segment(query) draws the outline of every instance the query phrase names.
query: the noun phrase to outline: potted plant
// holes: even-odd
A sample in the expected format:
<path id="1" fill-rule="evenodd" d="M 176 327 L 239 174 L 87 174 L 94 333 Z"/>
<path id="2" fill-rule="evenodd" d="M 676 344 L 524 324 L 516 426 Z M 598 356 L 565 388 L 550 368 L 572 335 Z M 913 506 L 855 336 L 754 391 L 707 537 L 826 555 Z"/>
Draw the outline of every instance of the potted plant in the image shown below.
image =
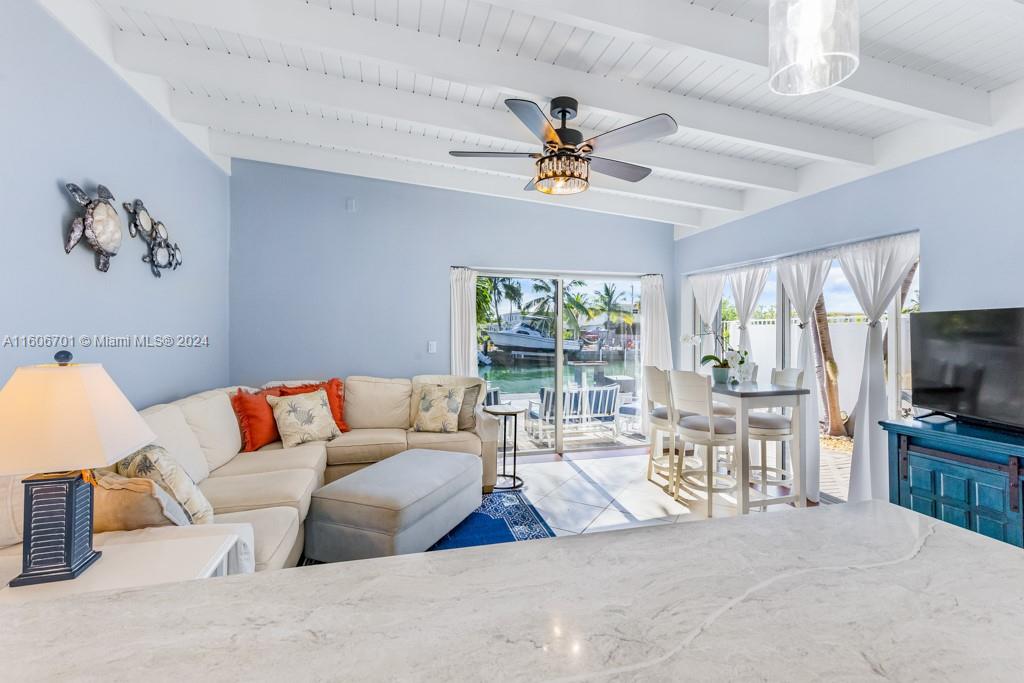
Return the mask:
<path id="1" fill-rule="evenodd" d="M 710 354 L 703 356 L 700 361 L 702 366 L 712 364 L 712 375 L 713 379 L 716 384 L 724 384 L 729 382 L 731 373 L 734 369 L 738 370 L 747 364 L 748 358 L 748 352 L 744 350 L 739 350 L 727 348 L 721 356 Z M 734 376 L 732 381 L 738 381 Z"/>

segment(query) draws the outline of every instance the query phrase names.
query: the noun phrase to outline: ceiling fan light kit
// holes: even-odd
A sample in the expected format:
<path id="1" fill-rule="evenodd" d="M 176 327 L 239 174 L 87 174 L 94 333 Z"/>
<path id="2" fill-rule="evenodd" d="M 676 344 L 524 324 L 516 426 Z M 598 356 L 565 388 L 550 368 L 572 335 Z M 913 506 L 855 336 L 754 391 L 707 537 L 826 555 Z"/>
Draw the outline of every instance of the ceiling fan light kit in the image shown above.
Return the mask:
<path id="1" fill-rule="evenodd" d="M 831 88 L 852 76 L 859 66 L 859 13 L 857 0 L 771 0 L 769 7 L 769 60 L 770 74 L 769 87 L 776 94 L 793 96 L 810 94 Z"/>
<path id="2" fill-rule="evenodd" d="M 559 195 L 574 194 L 585 191 L 589 186 L 589 178 L 590 162 L 580 154 L 559 152 L 552 155 L 544 156 L 536 161 L 537 174 L 533 182 L 535 189 L 546 194 L 554 194 Z"/>
<path id="3" fill-rule="evenodd" d="M 579 130 L 567 127 L 567 122 L 575 118 L 578 112 L 578 101 L 571 97 L 561 96 L 553 99 L 550 106 L 551 116 L 561 123 L 557 130 L 537 104 L 531 101 L 511 98 L 504 103 L 543 144 L 542 152 L 451 151 L 450 155 L 455 157 L 528 158 L 535 160 L 536 174 L 524 189 L 551 195 L 569 195 L 584 192 L 590 187 L 590 170 L 631 182 L 638 182 L 652 173 L 650 168 L 593 155 L 593 152 L 648 139 L 658 138 L 675 133 L 678 128 L 674 119 L 667 114 L 659 114 L 585 140 Z"/>

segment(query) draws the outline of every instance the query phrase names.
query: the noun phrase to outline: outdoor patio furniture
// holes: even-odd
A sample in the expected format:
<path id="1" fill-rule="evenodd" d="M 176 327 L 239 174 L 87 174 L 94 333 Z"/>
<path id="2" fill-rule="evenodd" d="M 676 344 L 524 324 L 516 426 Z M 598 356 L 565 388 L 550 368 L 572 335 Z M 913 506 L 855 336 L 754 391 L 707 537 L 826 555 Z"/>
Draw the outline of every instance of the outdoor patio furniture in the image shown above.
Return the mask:
<path id="1" fill-rule="evenodd" d="M 604 430 L 610 431 L 613 439 L 619 435 L 617 419 L 620 389 L 617 384 L 593 388 L 581 387 L 566 389 L 563 393 L 563 428 L 565 432 L 575 434 L 586 434 Z M 526 429 L 529 436 L 549 447 L 554 446 L 555 416 L 555 394 L 553 390 L 542 386 L 539 392 L 540 401 L 529 401 L 526 422 Z"/>
<path id="2" fill-rule="evenodd" d="M 529 400 L 526 418 L 526 426 L 527 434 L 533 439 L 542 443 L 548 447 L 554 447 L 555 415 L 555 397 L 554 390 L 546 387 L 542 387 L 539 391 L 539 401 Z M 581 417 L 582 403 L 580 398 L 581 388 L 563 390 L 563 417 L 565 424 L 577 420 Z"/>
<path id="3" fill-rule="evenodd" d="M 501 392 L 499 387 L 488 387 L 486 391 L 484 402 L 484 406 L 492 406 L 501 404 Z"/>

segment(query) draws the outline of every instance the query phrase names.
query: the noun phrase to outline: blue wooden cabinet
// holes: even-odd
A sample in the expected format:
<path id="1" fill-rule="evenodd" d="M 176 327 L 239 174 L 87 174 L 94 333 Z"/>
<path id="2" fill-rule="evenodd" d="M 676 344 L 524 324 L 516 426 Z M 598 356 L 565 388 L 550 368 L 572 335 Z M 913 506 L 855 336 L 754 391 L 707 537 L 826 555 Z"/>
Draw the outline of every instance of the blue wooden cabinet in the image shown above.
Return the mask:
<path id="1" fill-rule="evenodd" d="M 967 424 L 953 422 L 934 417 L 932 421 L 901 420 L 881 423 L 889 437 L 890 502 L 1020 547 L 1024 547 L 1024 522 L 1022 490 L 1022 475 L 1024 471 L 1024 435 Z"/>

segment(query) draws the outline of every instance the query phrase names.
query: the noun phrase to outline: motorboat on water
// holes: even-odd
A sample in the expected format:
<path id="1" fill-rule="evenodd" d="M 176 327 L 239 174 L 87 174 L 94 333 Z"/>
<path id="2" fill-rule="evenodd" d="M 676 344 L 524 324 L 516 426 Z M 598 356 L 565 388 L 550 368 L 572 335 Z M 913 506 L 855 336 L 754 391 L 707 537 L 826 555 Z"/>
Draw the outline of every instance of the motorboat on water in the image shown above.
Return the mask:
<path id="1" fill-rule="evenodd" d="M 511 328 L 506 330 L 492 329 L 488 331 L 491 342 L 496 346 L 504 350 L 512 351 L 555 352 L 555 337 L 547 335 L 544 329 L 545 325 L 543 319 L 524 319 Z M 564 351 L 580 351 L 581 345 L 579 340 L 565 339 L 563 346 Z"/>

